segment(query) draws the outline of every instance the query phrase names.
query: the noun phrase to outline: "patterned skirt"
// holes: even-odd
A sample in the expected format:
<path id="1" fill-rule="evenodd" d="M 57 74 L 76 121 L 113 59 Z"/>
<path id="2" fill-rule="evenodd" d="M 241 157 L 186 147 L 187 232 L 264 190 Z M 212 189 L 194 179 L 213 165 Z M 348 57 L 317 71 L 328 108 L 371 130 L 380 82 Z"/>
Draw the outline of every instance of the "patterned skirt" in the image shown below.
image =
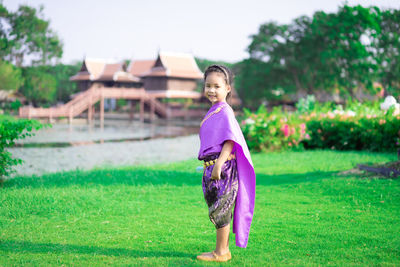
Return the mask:
<path id="1" fill-rule="evenodd" d="M 214 165 L 205 167 L 203 173 L 202 186 L 205 200 L 208 206 L 210 220 L 214 224 L 217 229 L 221 228 L 229 224 L 232 218 L 232 210 L 235 203 L 238 189 L 238 180 L 236 159 L 232 159 L 225 162 L 222 167 L 221 174 L 221 179 L 217 180 L 211 179 L 211 176 Z M 209 155 L 204 158 L 204 161 L 210 161 L 218 158 L 220 153 L 214 153 L 216 154 Z"/>

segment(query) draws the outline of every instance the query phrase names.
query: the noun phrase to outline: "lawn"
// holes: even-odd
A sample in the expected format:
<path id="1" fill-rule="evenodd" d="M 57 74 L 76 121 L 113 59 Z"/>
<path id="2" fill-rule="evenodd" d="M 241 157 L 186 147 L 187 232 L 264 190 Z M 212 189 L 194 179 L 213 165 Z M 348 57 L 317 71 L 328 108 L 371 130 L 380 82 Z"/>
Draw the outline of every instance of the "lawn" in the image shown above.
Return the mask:
<path id="1" fill-rule="evenodd" d="M 111 265 L 179 266 L 214 265 L 220 264 L 198 262 L 195 257 L 199 253 L 212 250 L 215 244 L 215 230 L 208 218 L 201 187 L 201 173 L 195 171 L 200 162 L 194 159 L 173 164 L 66 172 L 41 176 L 19 177 L 6 181 L 0 191 L 0 265 L 74 265 L 78 266 Z M 397 159 L 395 154 L 325 151 L 308 151 L 259 154 L 252 154 L 257 176 L 256 201 L 255 212 L 248 247 L 244 249 L 234 246 L 234 235 L 230 236 L 233 259 L 229 262 L 221 265 L 244 266 L 286 265 L 309 266 L 325 265 L 356 266 L 374 265 L 393 266 L 400 265 L 400 179 L 363 178 L 355 175 L 339 176 L 338 171 L 350 169 L 358 163 L 371 162 L 383 162 Z"/>

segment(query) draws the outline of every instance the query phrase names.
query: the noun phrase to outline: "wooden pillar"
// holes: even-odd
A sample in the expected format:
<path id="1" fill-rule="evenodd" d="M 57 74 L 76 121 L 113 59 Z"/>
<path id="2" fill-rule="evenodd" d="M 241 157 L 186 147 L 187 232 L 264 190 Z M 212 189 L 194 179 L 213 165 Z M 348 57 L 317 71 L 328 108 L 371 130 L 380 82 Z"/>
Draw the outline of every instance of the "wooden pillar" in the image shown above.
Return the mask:
<path id="1" fill-rule="evenodd" d="M 73 105 L 69 110 L 69 125 L 71 126 L 72 125 L 73 115 Z"/>
<path id="2" fill-rule="evenodd" d="M 92 103 L 92 113 L 91 111 L 92 115 L 91 119 L 92 123 L 94 122 L 95 108 L 95 103 Z"/>
<path id="3" fill-rule="evenodd" d="M 89 125 L 91 124 L 92 120 L 92 115 L 93 109 L 92 111 L 92 106 L 91 95 L 90 98 L 88 106 L 88 116 L 87 121 Z"/>
<path id="4" fill-rule="evenodd" d="M 140 99 L 140 121 L 143 122 L 144 122 L 144 99 L 142 96 Z"/>
<path id="5" fill-rule="evenodd" d="M 53 112 L 53 108 L 50 107 L 49 112 L 49 123 L 53 123 L 52 122 L 53 113 L 52 115 Z"/>
<path id="6" fill-rule="evenodd" d="M 150 120 L 153 121 L 155 117 L 155 107 L 154 98 L 150 98 Z"/>
<path id="7" fill-rule="evenodd" d="M 135 104 L 133 99 L 131 99 L 130 102 L 130 107 L 129 118 L 131 122 L 134 118 L 134 109 L 135 105 L 133 104 Z"/>
<path id="8" fill-rule="evenodd" d="M 101 93 L 100 108 L 100 125 L 101 129 L 104 129 L 104 98 L 103 93 Z"/>

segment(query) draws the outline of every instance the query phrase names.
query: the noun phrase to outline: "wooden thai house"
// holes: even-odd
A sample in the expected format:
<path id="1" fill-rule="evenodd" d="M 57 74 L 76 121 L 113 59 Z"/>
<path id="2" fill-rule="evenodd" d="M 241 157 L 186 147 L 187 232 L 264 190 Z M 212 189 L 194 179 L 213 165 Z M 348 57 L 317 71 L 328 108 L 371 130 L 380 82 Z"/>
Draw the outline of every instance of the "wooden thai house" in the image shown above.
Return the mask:
<path id="1" fill-rule="evenodd" d="M 198 82 L 203 78 L 203 74 L 198 67 L 193 56 L 189 54 L 161 52 L 158 55 L 156 60 L 144 60 L 132 61 L 127 70 L 133 75 L 136 75 L 142 79 L 143 86 L 148 92 L 164 94 L 168 90 L 170 94 L 174 91 L 195 91 L 198 86 Z"/>

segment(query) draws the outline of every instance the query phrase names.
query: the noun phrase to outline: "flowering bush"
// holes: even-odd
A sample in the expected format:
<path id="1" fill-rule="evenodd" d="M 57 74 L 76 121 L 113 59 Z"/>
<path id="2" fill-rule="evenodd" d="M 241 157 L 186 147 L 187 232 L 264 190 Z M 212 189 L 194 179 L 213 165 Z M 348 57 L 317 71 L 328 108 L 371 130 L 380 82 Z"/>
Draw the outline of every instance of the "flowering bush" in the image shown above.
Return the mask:
<path id="1" fill-rule="evenodd" d="M 295 150 L 316 148 L 325 149 L 352 150 L 389 151 L 395 151 L 400 148 L 400 117 L 392 107 L 388 110 L 381 110 L 379 102 L 371 102 L 363 103 L 348 101 L 345 111 L 341 105 L 335 105 L 331 103 L 319 104 L 310 104 L 313 98 L 309 98 L 309 103 L 304 102 L 302 110 L 294 113 L 285 113 L 279 108 L 274 108 L 272 112 L 268 112 L 262 105 L 254 114 L 248 110 L 244 110 L 244 117 L 241 123 L 241 127 L 250 149 L 257 151 L 288 149 L 295 149 Z"/>
<path id="2" fill-rule="evenodd" d="M 249 148 L 256 151 L 276 150 L 285 149 L 302 149 L 303 147 L 301 141 L 305 138 L 307 138 L 305 123 L 299 120 L 298 115 L 294 114 L 283 113 L 279 108 L 275 108 L 270 114 L 263 105 L 254 113 L 253 113 L 246 109 L 244 111 L 245 118 L 241 122 L 241 127 Z"/>

